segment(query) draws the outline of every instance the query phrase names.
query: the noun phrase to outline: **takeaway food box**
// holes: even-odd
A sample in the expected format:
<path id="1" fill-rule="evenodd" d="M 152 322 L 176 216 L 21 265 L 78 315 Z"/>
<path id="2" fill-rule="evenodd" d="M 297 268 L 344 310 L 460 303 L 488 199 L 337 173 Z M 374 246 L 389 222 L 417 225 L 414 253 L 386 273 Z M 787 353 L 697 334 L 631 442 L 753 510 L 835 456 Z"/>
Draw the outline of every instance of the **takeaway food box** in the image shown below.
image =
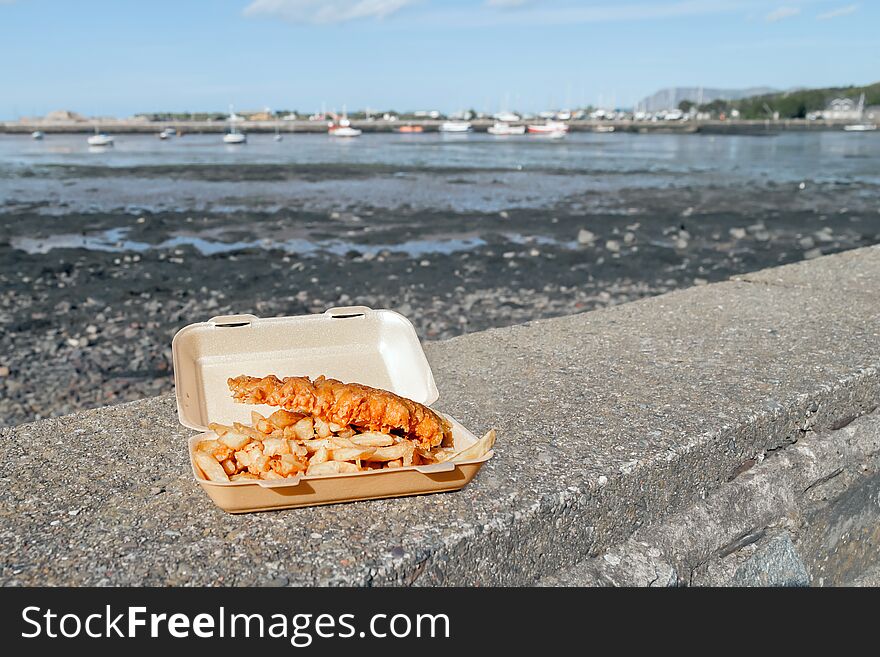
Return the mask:
<path id="1" fill-rule="evenodd" d="M 453 418 L 437 413 L 451 423 L 455 457 L 443 462 L 329 475 L 299 475 L 281 479 L 226 481 L 210 481 L 197 465 L 195 450 L 199 442 L 219 437 L 209 429 L 209 423 L 250 423 L 252 410 L 267 416 L 278 409 L 269 406 L 236 403 L 228 387 L 226 379 L 244 374 L 252 376 L 322 376 L 386 390 L 429 407 L 439 396 L 432 373 L 412 323 L 397 312 L 357 306 L 331 309 L 319 314 L 270 318 L 247 315 L 222 316 L 184 327 L 173 338 L 172 349 L 178 417 L 182 425 L 202 432 L 189 439 L 189 454 L 194 477 L 217 506 L 232 514 L 458 490 L 468 484 L 487 460 L 493 456 L 494 431 L 480 440 Z"/>

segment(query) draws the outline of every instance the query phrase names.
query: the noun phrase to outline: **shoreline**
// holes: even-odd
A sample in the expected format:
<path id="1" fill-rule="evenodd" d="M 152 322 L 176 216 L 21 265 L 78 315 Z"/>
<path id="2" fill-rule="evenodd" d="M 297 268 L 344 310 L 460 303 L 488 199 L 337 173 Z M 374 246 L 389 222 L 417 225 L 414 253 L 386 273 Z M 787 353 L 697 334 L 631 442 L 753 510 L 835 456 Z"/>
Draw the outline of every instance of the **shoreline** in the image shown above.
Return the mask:
<path id="1" fill-rule="evenodd" d="M 799 119 L 769 120 L 642 121 L 612 121 L 578 120 L 566 122 L 571 132 L 593 132 L 600 128 L 613 127 L 615 132 L 636 133 L 717 134 L 772 134 L 783 131 L 840 131 L 853 120 L 813 120 Z M 172 120 L 166 122 L 117 119 L 72 122 L 14 121 L 0 122 L 0 134 L 27 135 L 38 130 L 48 134 L 82 134 L 93 133 L 96 126 L 103 130 L 117 134 L 158 134 L 162 129 L 174 127 L 182 134 L 221 134 L 229 127 L 227 121 L 206 121 Z M 236 124 L 240 131 L 254 133 L 273 133 L 278 129 L 282 134 L 309 133 L 327 133 L 327 121 L 292 120 L 273 121 L 241 121 Z M 437 132 L 443 120 L 403 120 L 395 121 L 373 120 L 352 120 L 350 125 L 367 133 L 389 133 L 399 126 L 419 126 L 426 132 Z M 470 120 L 474 132 L 484 132 L 496 122 L 490 119 Z M 526 121 L 517 121 L 514 125 L 530 123 Z M 533 123 L 543 123 L 542 119 Z"/>

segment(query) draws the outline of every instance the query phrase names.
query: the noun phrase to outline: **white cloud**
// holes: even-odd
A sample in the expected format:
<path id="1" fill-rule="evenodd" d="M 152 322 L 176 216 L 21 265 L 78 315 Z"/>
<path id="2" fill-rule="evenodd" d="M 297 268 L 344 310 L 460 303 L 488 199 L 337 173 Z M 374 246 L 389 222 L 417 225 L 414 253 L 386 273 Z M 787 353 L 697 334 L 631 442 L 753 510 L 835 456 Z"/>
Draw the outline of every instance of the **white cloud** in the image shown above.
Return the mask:
<path id="1" fill-rule="evenodd" d="M 817 15 L 817 20 L 827 20 L 855 13 L 859 9 L 859 5 L 855 4 L 852 4 Z"/>
<path id="2" fill-rule="evenodd" d="M 390 15 L 409 5 L 413 5 L 415 0 L 253 0 L 243 11 L 246 16 L 266 15 L 279 17 L 293 23 L 306 23 L 319 24 L 338 23 L 361 19 L 380 19 Z"/>
<path id="3" fill-rule="evenodd" d="M 800 7 L 782 6 L 767 14 L 765 17 L 765 22 L 775 22 L 796 16 L 801 13 Z"/>
<path id="4" fill-rule="evenodd" d="M 598 23 L 649 21 L 711 15 L 739 13 L 765 4 L 764 0 L 661 0 L 625 2 L 609 0 L 605 3 L 596 4 L 565 2 L 553 3 L 528 0 L 515 11 L 492 11 L 503 7 L 499 3 L 507 0 L 484 0 L 480 8 L 441 7 L 439 2 L 434 3 L 435 9 L 415 19 L 426 24 L 455 24 L 473 27 L 503 27 L 511 25 L 547 26 Z"/>

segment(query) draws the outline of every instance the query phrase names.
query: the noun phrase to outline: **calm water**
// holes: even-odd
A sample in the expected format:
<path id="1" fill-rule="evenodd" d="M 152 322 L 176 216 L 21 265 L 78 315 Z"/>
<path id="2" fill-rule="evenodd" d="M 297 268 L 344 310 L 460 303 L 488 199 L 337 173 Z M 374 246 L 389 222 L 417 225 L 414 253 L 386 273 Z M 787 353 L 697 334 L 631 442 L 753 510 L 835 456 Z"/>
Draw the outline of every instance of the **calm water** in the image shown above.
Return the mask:
<path id="1" fill-rule="evenodd" d="M 118 135 L 113 149 L 90 149 L 86 144 L 86 135 L 49 135 L 42 141 L 34 141 L 28 136 L 0 136 L 0 176 L 50 165 L 79 165 L 121 167 L 200 164 L 315 164 L 380 165 L 413 169 L 425 167 L 457 169 L 566 170 L 582 173 L 683 173 L 752 179 L 847 181 L 880 182 L 880 133 L 813 132 L 809 133 L 789 132 L 767 137 L 652 134 L 638 135 L 622 133 L 607 134 L 573 133 L 560 141 L 531 136 L 498 138 L 482 133 L 448 137 L 437 133 L 415 135 L 367 134 L 355 139 L 334 139 L 325 135 L 287 134 L 282 142 L 275 142 L 271 135 L 250 135 L 246 146 L 222 145 L 219 135 L 189 135 L 163 142 L 150 135 Z"/>

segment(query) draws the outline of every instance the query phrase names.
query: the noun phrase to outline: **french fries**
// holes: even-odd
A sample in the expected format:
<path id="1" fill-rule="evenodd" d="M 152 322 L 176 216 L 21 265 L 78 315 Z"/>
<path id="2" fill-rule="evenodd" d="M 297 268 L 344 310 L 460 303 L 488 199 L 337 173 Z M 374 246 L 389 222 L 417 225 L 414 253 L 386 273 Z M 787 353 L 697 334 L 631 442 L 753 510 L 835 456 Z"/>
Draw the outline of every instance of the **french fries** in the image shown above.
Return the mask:
<path id="1" fill-rule="evenodd" d="M 479 458 L 493 448 L 496 432 L 490 431 L 477 442 L 457 452 L 450 445 L 427 449 L 405 437 L 330 423 L 317 418 L 279 409 L 268 417 L 253 411 L 251 418 L 253 427 L 235 421 L 231 426 L 215 423 L 208 425 L 217 438 L 201 440 L 194 448 L 194 463 L 206 479 L 213 482 L 234 482 L 283 479 L 301 476 L 323 476 L 389 469 L 452 461 L 463 461 Z"/>

